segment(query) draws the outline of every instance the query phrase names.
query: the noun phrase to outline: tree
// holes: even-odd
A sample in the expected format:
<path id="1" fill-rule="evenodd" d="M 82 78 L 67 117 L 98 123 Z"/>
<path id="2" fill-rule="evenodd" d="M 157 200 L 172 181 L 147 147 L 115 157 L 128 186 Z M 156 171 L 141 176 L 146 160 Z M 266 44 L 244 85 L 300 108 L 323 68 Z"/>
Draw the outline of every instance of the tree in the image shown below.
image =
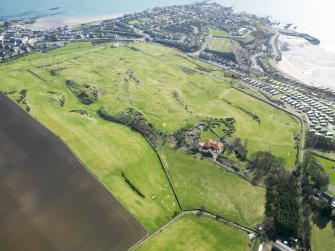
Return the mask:
<path id="1" fill-rule="evenodd" d="M 303 185 L 307 186 L 308 185 L 315 189 L 324 190 L 326 190 L 329 184 L 329 177 L 327 173 L 321 164 L 317 162 L 312 154 L 307 154 L 305 157 L 304 163 L 303 164 L 303 168 L 305 179 L 304 178 L 305 184 Z"/>
<path id="2" fill-rule="evenodd" d="M 267 175 L 272 168 L 272 170 L 283 169 L 284 165 L 285 162 L 283 158 L 280 158 L 273 155 L 269 152 L 265 151 L 267 152 L 258 152 L 253 155 L 251 159 L 250 169 L 255 171 L 254 172 L 254 176 L 253 181 L 256 185 L 260 182 L 263 177 L 267 176 Z"/>
<path id="3" fill-rule="evenodd" d="M 242 160 L 245 160 L 247 156 L 248 152 L 247 147 L 247 143 L 246 141 L 243 145 L 240 138 L 236 138 L 233 142 L 227 144 L 226 150 L 228 154 L 231 154 L 233 151 L 236 155 L 236 157 Z"/>
<path id="4" fill-rule="evenodd" d="M 267 191 L 266 194 L 266 216 L 273 219 L 274 224 L 276 232 L 287 235 L 293 236 L 300 237 L 301 231 L 299 209 L 300 206 L 299 201 L 298 184 L 295 176 L 290 174 L 285 170 L 279 167 L 273 176 L 272 172 L 275 170 L 272 170 L 265 182 Z"/>
<path id="5" fill-rule="evenodd" d="M 335 147 L 335 141 L 316 134 L 312 132 L 308 132 L 306 135 L 306 146 L 327 151 L 334 151 Z"/>

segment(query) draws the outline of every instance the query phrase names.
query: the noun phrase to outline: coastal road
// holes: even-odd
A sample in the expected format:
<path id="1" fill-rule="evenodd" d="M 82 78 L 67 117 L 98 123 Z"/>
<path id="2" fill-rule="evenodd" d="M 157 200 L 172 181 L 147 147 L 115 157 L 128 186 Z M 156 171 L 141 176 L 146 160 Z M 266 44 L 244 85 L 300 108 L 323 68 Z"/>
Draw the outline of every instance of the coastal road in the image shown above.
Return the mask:
<path id="1" fill-rule="evenodd" d="M 9 251 L 74 251 L 78 250 L 97 251 L 126 250 L 146 235 L 146 230 L 129 214 L 103 185 L 89 173 L 81 163 L 61 140 L 36 121 L 6 96 L 0 92 L 0 250 Z"/>
<path id="2" fill-rule="evenodd" d="M 274 59 L 277 58 L 281 58 L 281 52 L 279 51 L 278 44 L 278 39 L 280 34 L 276 29 L 275 31 L 275 36 L 274 34 L 271 38 L 271 41 L 270 41 L 273 51 L 274 55 L 275 55 Z"/>

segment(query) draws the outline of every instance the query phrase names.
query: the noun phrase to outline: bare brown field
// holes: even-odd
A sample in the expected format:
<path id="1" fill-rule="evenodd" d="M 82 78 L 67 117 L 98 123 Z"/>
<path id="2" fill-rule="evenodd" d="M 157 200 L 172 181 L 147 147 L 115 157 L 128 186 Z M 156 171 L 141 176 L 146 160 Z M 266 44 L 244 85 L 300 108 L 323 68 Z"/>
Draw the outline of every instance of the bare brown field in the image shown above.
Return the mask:
<path id="1" fill-rule="evenodd" d="M 145 235 L 146 231 L 90 173 L 83 166 L 80 162 L 61 140 L 36 121 L 0 92 L 0 250 L 10 251 L 15 250 L 33 251 L 58 250 L 126 250 Z"/>

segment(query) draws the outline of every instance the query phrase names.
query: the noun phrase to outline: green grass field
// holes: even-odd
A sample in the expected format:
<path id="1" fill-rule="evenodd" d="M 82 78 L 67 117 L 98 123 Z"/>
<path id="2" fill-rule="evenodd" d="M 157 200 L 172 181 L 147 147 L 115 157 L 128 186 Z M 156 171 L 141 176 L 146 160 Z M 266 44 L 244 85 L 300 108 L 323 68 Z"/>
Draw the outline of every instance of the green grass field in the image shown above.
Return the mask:
<path id="1" fill-rule="evenodd" d="M 327 173 L 328 173 L 329 177 L 330 184 L 335 185 L 335 162 L 330 160 L 325 159 L 321 157 L 315 156 L 315 159 L 323 166 Z"/>
<path id="2" fill-rule="evenodd" d="M 71 60 L 61 66 L 69 64 L 75 67 L 80 59 L 72 59 L 86 54 L 87 44 L 75 44 L 47 54 L 35 54 L 15 62 L 0 66 L 0 70 L 2 78 L 1 89 L 6 90 L 19 90 L 24 88 L 28 89 L 27 100 L 31 110 L 31 114 L 47 127 L 62 138 L 64 142 L 70 146 L 87 167 L 146 228 L 150 233 L 164 223 L 171 219 L 174 212 L 179 210 L 168 181 L 156 155 L 149 145 L 140 134 L 134 132 L 124 126 L 104 121 L 96 116 L 96 109 L 100 106 L 96 105 L 88 106 L 81 104 L 67 87 L 64 82 L 65 76 L 50 77 L 48 69 L 57 67 L 59 61 Z M 146 197 L 142 198 L 135 193 L 121 177 L 121 169 L 129 179 Z M 56 64 L 47 69 L 41 68 L 33 68 L 41 77 L 47 80 L 47 83 L 30 74 L 26 69 L 46 64 Z M 62 108 L 59 103 L 59 95 L 46 93 L 50 90 L 62 94 L 65 98 L 65 104 Z M 88 115 L 68 112 L 76 109 L 81 109 L 87 111 Z M 14 94 L 10 96 L 15 100 L 18 95 Z M 104 47 L 93 48 L 98 51 Z"/>
<path id="3" fill-rule="evenodd" d="M 321 229 L 315 224 L 313 224 L 312 229 L 311 243 L 313 251 L 330 251 L 334 250 L 335 244 L 335 236 L 334 231 L 331 226 L 331 221 L 327 226 L 322 229 Z"/>
<path id="4" fill-rule="evenodd" d="M 217 214 L 225 218 L 239 223 L 243 225 L 252 226 L 258 222 L 262 222 L 265 202 L 265 190 L 259 187 L 253 186 L 249 183 L 233 174 L 222 171 L 219 167 L 205 160 L 201 160 L 192 156 L 187 155 L 181 150 L 177 151 L 167 147 L 162 150 L 161 156 L 167 167 L 178 194 L 181 200 L 183 207 L 187 209 L 192 209 L 204 207 L 208 211 L 212 213 Z"/>
<path id="5" fill-rule="evenodd" d="M 179 210 L 167 179 L 154 152 L 146 141 L 138 134 L 123 126 L 104 121 L 95 114 L 102 105 L 111 114 L 116 114 L 130 107 L 139 111 L 160 131 L 170 134 L 187 125 L 195 125 L 208 117 L 223 118 L 232 117 L 236 119 L 236 132 L 234 136 L 248 142 L 249 154 L 262 150 L 270 150 L 273 154 L 284 157 L 291 166 L 294 162 L 295 156 L 293 133 L 299 131 L 299 122 L 286 113 L 246 95 L 231 87 L 224 79 L 191 70 L 207 69 L 211 71 L 216 69 L 204 63 L 188 57 L 174 49 L 152 44 L 136 43 L 133 48 L 121 47 L 112 50 L 110 43 L 94 46 L 89 43 L 72 43 L 63 48 L 46 53 L 35 53 L 23 58 L 0 65 L 1 82 L 0 89 L 5 92 L 17 91 L 9 96 L 14 100 L 18 100 L 20 90 L 27 89 L 26 104 L 20 104 L 25 110 L 29 106 L 31 114 L 68 144 L 89 169 L 138 220 L 151 232 L 170 219 L 175 211 Z M 217 172 L 217 166 L 206 164 L 204 169 L 197 163 L 195 168 L 205 175 L 210 175 L 207 182 L 211 182 L 212 172 L 217 173 L 219 178 L 214 177 L 213 189 L 219 189 L 214 197 L 205 197 L 212 191 L 208 190 L 196 200 L 189 199 L 190 193 L 182 195 L 190 207 L 203 206 L 226 215 L 237 221 L 251 225 L 262 218 L 264 200 L 262 191 L 255 190 L 255 198 L 260 199 L 256 207 L 249 214 L 243 211 L 247 208 L 243 203 L 251 196 L 232 196 L 236 183 L 230 183 L 237 177 Z M 99 90 L 97 101 L 90 105 L 83 105 L 66 85 L 66 80 L 71 80 L 82 86 L 86 84 Z M 137 195 L 121 177 L 121 170 L 125 173 L 128 179 L 145 195 L 144 199 Z M 182 170 L 181 175 L 174 175 L 177 186 L 188 189 L 187 185 L 179 182 L 189 175 Z M 236 106 L 250 110 L 261 118 L 260 124 Z M 237 184 L 241 184 L 243 195 L 252 186 L 237 178 Z M 194 176 L 190 181 L 195 188 L 200 176 Z M 171 167 L 171 173 L 185 164 L 183 159 L 184 164 Z M 223 102 L 223 98 L 232 102 L 233 106 Z M 225 207 L 221 206 L 219 201 L 228 201 Z M 173 97 L 172 93 L 178 93 L 179 101 Z M 179 153 L 170 158 L 183 158 Z M 223 187 L 231 192 L 227 194 Z M 219 183 L 226 182 L 225 186 Z M 198 188 L 194 191 L 201 192 Z"/>
<path id="6" fill-rule="evenodd" d="M 229 33 L 223 30 L 219 29 L 209 28 L 209 34 L 215 36 L 229 36 Z"/>
<path id="7" fill-rule="evenodd" d="M 230 52 L 231 50 L 230 48 L 232 44 L 229 38 L 212 38 L 210 42 L 210 50 L 220 52 Z"/>
<path id="8" fill-rule="evenodd" d="M 217 137 L 210 131 L 202 131 L 200 134 L 200 141 L 202 142 L 204 142 L 208 139 L 214 139 Z"/>
<path id="9" fill-rule="evenodd" d="M 140 20 L 132 20 L 127 23 L 130 25 L 134 25 L 140 23 Z"/>
<path id="10" fill-rule="evenodd" d="M 199 217 L 192 215 L 187 215 L 180 218 L 163 230 L 144 242 L 137 250 L 140 251 L 154 251 L 158 250 L 165 251 L 175 251 L 190 250 L 194 251 L 199 250 L 199 251 L 208 250 L 215 251 L 224 250 L 245 251 L 249 250 L 248 245 L 248 239 L 247 234 L 239 230 L 235 229 L 206 217 L 204 216 Z"/>
<path id="11" fill-rule="evenodd" d="M 197 69 L 206 65 L 185 56 L 173 49 L 155 45 L 140 43 L 133 45 L 142 51 L 137 51 L 123 47 L 112 49 L 107 45 L 92 46 L 88 42 L 79 44 L 71 44 L 61 49 L 44 54 L 37 53 L 11 63 L 5 64 L 0 67 L 0 72 L 4 72 L 3 81 L 0 88 L 4 90 L 16 88 L 23 88 L 23 83 L 40 83 L 45 91 L 55 89 L 70 96 L 70 92 L 64 87 L 66 79 L 70 79 L 80 84 L 87 83 L 91 85 L 101 87 L 98 102 L 89 107 L 93 113 L 103 105 L 110 114 L 115 114 L 128 107 L 132 107 L 143 113 L 146 118 L 160 130 L 171 133 L 188 124 L 196 124 L 202 119 L 208 117 L 215 117 L 222 118 L 233 117 L 237 120 L 235 137 L 236 136 L 248 141 L 248 149 L 250 153 L 262 150 L 269 150 L 275 155 L 284 157 L 289 165 L 293 165 L 295 160 L 295 152 L 293 134 L 299 131 L 299 121 L 287 114 L 263 102 L 257 100 L 232 88 L 225 80 L 209 77 L 205 74 L 184 72 L 181 66 Z M 260 125 L 247 114 L 236 107 L 242 107 L 258 115 L 261 120 Z M 172 92 L 179 92 L 183 105 L 172 97 Z M 49 70 L 57 70 L 57 76 L 50 76 Z M 42 77 L 44 81 L 27 71 L 27 69 Z M 232 101 L 233 105 L 229 105 L 221 99 Z M 191 110 L 185 109 L 186 104 Z M 27 84 L 27 90 L 31 85 Z M 131 77 L 129 71 L 133 72 Z"/>
<path id="12" fill-rule="evenodd" d="M 288 165 L 294 165 L 296 152 L 293 135 L 300 131 L 300 122 L 294 117 L 261 101 L 255 99 L 233 88 L 223 80 L 214 78 L 210 78 L 203 74 L 185 74 L 179 71 L 174 65 L 163 63 L 165 70 L 168 74 L 163 78 L 159 78 L 159 85 L 157 82 L 157 77 L 152 75 L 146 82 L 147 87 L 151 88 L 151 94 L 143 90 L 143 94 L 142 99 L 146 96 L 152 97 L 150 102 L 145 102 L 146 106 L 139 107 L 142 112 L 160 129 L 170 133 L 183 126 L 199 122 L 199 119 L 209 117 L 233 117 L 237 120 L 236 127 L 237 131 L 235 135 L 243 139 L 248 141 L 248 149 L 250 153 L 260 151 L 270 150 L 273 154 L 283 157 L 286 161 Z M 198 66 L 187 58 L 176 55 L 175 50 L 159 46 L 154 46 L 147 44 L 139 44 L 135 46 L 145 51 L 148 51 L 159 58 L 167 59 L 181 65 L 196 69 Z M 177 90 L 187 105 L 192 109 L 192 113 L 186 112 L 184 108 L 174 101 L 171 97 L 172 90 Z M 235 106 L 238 106 L 257 114 L 261 121 L 260 125 L 248 115 Z M 160 66 L 147 63 L 151 66 L 146 68 L 146 62 L 143 66 L 145 71 L 158 74 Z M 223 98 L 232 102 L 233 106 L 222 101 Z M 132 95 L 139 95 L 138 91 L 135 89 Z M 155 69 L 154 73 L 151 71 L 151 67 Z M 156 57 L 153 63 L 158 62 Z M 132 65 L 136 65 L 135 61 Z"/>

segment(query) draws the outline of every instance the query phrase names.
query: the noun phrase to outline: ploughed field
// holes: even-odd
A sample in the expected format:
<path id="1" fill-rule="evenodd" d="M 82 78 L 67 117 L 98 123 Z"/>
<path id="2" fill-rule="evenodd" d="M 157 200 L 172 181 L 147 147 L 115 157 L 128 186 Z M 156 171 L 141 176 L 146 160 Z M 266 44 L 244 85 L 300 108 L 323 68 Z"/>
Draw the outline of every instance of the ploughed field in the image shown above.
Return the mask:
<path id="1" fill-rule="evenodd" d="M 0 92 L 0 223 L 0 250 L 32 250 L 36 251 L 53 250 L 126 250 L 146 234 L 145 230 L 113 196 L 87 171 L 73 154 L 58 138 L 36 121 L 8 98 Z"/>

